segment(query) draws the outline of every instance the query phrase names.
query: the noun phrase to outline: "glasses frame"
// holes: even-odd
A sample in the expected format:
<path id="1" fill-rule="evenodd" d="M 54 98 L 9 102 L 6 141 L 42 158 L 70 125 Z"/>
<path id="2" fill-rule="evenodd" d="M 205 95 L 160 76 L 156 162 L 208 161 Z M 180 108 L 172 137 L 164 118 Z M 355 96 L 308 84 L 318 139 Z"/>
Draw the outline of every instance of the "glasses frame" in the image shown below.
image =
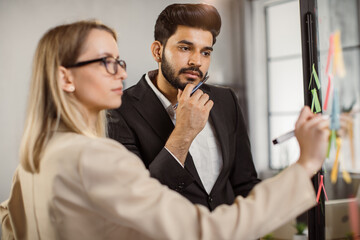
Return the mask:
<path id="1" fill-rule="evenodd" d="M 126 62 L 123 60 L 115 58 L 110 56 L 100 58 L 91 60 L 79 62 L 72 65 L 64 66 L 67 68 L 72 68 L 84 66 L 89 64 L 97 62 L 101 62 L 103 63 L 105 67 L 107 72 L 112 75 L 116 75 L 118 72 L 118 67 L 114 68 L 114 73 L 110 72 L 108 68 L 108 64 L 106 60 L 109 58 L 114 59 L 118 65 L 126 71 Z M 116 64 L 115 66 L 117 66 Z"/>

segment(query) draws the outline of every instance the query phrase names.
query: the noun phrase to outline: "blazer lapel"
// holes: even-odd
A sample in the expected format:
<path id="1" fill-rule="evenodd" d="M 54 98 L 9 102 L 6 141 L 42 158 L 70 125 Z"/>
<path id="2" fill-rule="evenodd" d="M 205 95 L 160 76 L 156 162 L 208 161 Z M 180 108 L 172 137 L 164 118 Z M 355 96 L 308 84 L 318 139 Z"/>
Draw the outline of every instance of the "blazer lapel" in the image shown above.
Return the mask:
<path id="1" fill-rule="evenodd" d="M 206 192 L 206 191 L 203 185 L 199 175 L 194 164 L 193 159 L 190 153 L 189 152 L 186 158 L 185 165 L 185 169 L 192 175 L 195 180 L 195 182 L 199 185 L 201 189 Z"/>
<path id="2" fill-rule="evenodd" d="M 204 89 L 204 92 L 207 92 L 212 100 L 214 101 L 214 105 L 210 113 L 210 117 L 212 121 L 212 124 L 215 130 L 217 139 L 220 145 L 222 154 L 223 166 L 221 171 L 216 182 L 215 183 L 213 189 L 215 189 L 218 181 L 223 178 L 224 170 L 229 168 L 229 164 L 230 164 L 228 148 L 229 144 L 229 138 L 226 133 L 227 133 L 227 131 L 225 123 L 228 122 L 223 119 L 222 108 L 225 107 L 221 104 L 216 103 L 220 103 L 221 99 L 217 96 L 213 94 L 211 94 L 210 88 L 206 88 L 208 89 Z"/>
<path id="3" fill-rule="evenodd" d="M 132 95 L 137 101 L 132 101 L 135 108 L 139 113 L 145 120 L 165 144 L 170 134 L 173 130 L 174 126 L 168 114 L 158 98 L 147 83 L 145 79 L 145 74 L 135 87 Z"/>

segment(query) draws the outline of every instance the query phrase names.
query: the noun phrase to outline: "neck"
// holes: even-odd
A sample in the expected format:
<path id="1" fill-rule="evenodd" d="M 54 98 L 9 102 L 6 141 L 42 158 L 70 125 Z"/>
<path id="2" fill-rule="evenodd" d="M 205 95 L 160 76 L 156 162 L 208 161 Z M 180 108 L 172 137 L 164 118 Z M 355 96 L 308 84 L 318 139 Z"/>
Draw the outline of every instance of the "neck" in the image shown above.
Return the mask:
<path id="1" fill-rule="evenodd" d="M 98 120 L 99 112 L 100 111 L 95 111 L 95 110 L 93 111 L 89 110 L 87 116 L 87 123 L 89 127 L 90 130 L 94 133 L 96 133 L 96 124 Z"/>
<path id="2" fill-rule="evenodd" d="M 154 84 L 158 89 L 173 105 L 177 103 L 177 98 L 178 90 L 171 85 L 166 79 L 163 75 L 160 69 L 159 68 L 158 73 L 155 79 Z"/>

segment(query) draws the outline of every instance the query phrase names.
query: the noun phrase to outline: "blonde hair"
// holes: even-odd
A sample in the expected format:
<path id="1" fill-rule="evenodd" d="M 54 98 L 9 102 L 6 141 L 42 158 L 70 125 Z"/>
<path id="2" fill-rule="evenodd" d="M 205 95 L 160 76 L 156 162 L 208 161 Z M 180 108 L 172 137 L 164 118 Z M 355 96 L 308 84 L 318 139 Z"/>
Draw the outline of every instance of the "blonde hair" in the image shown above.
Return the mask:
<path id="1" fill-rule="evenodd" d="M 20 161 L 25 170 L 32 172 L 38 172 L 41 156 L 43 151 L 51 137 L 53 132 L 57 130 L 59 124 L 66 126 L 70 131 L 92 137 L 103 137 L 106 133 L 106 124 L 105 111 L 100 111 L 95 131 L 91 129 L 87 123 L 86 116 L 79 103 L 72 93 L 64 93 L 59 82 L 59 67 L 75 64 L 83 48 L 84 43 L 88 35 L 92 29 L 98 29 L 110 32 L 116 41 L 117 39 L 115 31 L 103 24 L 97 21 L 89 20 L 91 21 L 81 21 L 70 24 L 61 25 L 49 30 L 41 39 L 38 44 L 34 57 L 29 97 L 24 131 L 20 148 Z"/>

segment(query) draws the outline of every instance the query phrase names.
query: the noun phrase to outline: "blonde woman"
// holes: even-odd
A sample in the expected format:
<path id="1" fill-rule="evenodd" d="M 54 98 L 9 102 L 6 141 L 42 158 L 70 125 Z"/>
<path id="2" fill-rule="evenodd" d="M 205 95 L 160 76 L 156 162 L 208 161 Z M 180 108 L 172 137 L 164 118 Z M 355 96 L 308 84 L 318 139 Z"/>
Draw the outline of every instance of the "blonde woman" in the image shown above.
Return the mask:
<path id="1" fill-rule="evenodd" d="M 211 213 L 204 207 L 192 204 L 184 198 L 152 179 L 140 160 L 118 143 L 105 137 L 104 110 L 120 106 L 124 80 L 127 76 L 125 62 L 119 58 L 115 32 L 103 24 L 92 21 L 83 21 L 56 27 L 48 31 L 39 42 L 34 59 L 33 72 L 26 123 L 20 152 L 21 164 L 16 171 L 10 198 L 1 207 L 3 239 L 112 239 L 255 239 L 269 232 L 309 208 L 315 204 L 315 196 L 310 177 L 321 167 L 326 151 L 326 141 L 328 137 L 328 123 L 320 118 L 315 116 L 306 108 L 302 111 L 296 126 L 296 133 L 301 149 L 301 155 L 297 163 L 291 166 L 276 177 L 263 182 L 255 187 L 247 198 L 238 197 L 232 206 L 222 205 Z M 178 98 L 189 98 L 193 87 L 190 83 Z"/>

